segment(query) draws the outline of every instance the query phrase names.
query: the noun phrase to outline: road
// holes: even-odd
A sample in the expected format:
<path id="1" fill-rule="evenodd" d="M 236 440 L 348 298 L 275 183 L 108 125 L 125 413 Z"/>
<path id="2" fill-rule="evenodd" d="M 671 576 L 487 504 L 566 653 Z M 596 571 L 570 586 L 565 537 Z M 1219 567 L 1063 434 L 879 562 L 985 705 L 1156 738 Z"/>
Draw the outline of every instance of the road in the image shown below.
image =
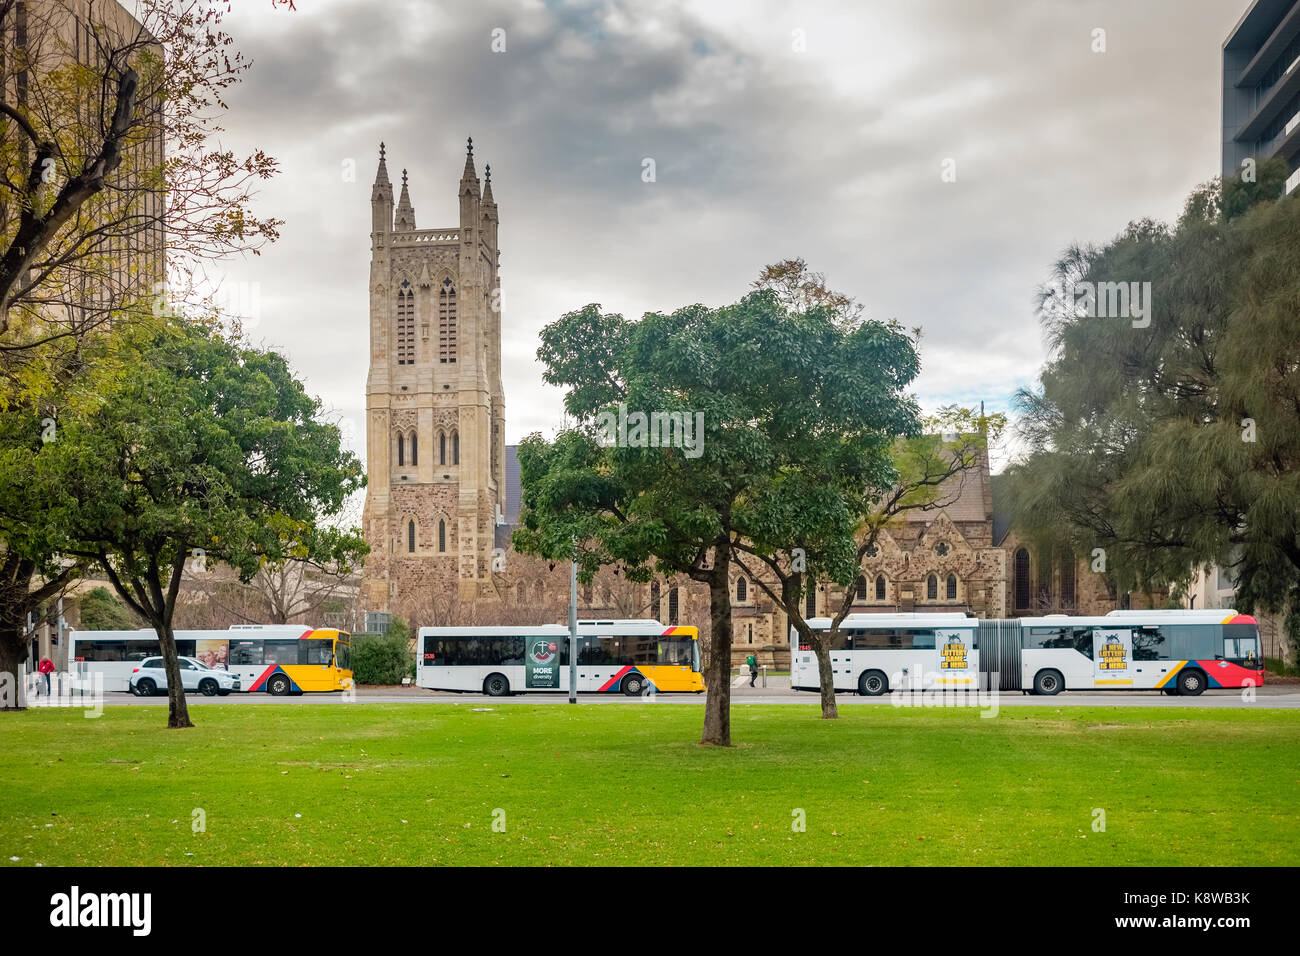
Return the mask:
<path id="1" fill-rule="evenodd" d="M 1041 706 L 1103 706 L 1189 708 L 1235 708 L 1300 709 L 1300 684 L 1266 685 L 1255 690 L 1253 700 L 1244 699 L 1240 690 L 1210 690 L 1195 698 L 1169 697 L 1156 692 L 1066 692 L 1053 697 L 1037 697 L 1014 691 L 1002 692 L 996 698 L 997 707 Z M 352 701 L 339 694 L 315 694 L 277 698 L 261 693 L 209 698 L 191 693 L 189 704 L 242 706 L 278 703 L 329 705 L 352 703 L 385 703 L 460 704 L 502 706 L 517 704 L 566 704 L 568 695 L 548 693 L 522 694 L 503 699 L 479 695 L 429 691 L 419 688 L 388 688 L 360 688 Z M 816 706 L 818 698 L 814 693 L 790 691 L 788 677 L 771 677 L 767 687 L 750 688 L 747 681 L 731 689 L 733 705 L 793 705 Z M 703 694 L 661 694 L 650 697 L 630 698 L 620 694 L 580 694 L 580 704 L 631 705 L 646 703 L 703 706 Z M 939 694 L 925 701 L 924 695 L 911 694 L 864 697 L 849 692 L 837 695 L 839 706 L 941 706 Z M 105 705 L 166 706 L 167 697 L 138 698 L 126 693 L 105 694 Z M 980 697 L 972 706 L 988 707 L 993 700 L 983 695 L 968 695 L 963 692 L 945 695 L 947 700 L 969 702 L 969 696 Z"/>

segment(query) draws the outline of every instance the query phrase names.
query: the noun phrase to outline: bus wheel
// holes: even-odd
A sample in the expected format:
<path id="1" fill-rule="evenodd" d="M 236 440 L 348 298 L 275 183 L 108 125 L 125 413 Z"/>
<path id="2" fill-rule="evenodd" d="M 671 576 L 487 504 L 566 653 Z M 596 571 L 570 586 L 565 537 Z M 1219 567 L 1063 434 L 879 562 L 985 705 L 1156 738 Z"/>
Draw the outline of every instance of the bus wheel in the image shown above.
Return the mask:
<path id="1" fill-rule="evenodd" d="M 484 691 L 488 696 L 499 697 L 507 696 L 510 690 L 509 683 L 507 679 L 503 674 L 495 673 L 488 676 L 484 683 Z"/>
<path id="2" fill-rule="evenodd" d="M 139 681 L 136 686 L 136 691 L 138 696 L 145 697 L 153 696 L 157 691 L 157 687 L 154 681 L 148 678 Z"/>
<path id="3" fill-rule="evenodd" d="M 287 696 L 290 690 L 290 682 L 287 676 L 280 674 L 276 674 L 270 679 L 267 685 L 268 693 L 274 696 Z"/>
<path id="4" fill-rule="evenodd" d="M 202 694 L 209 697 L 217 695 L 219 688 L 216 680 L 209 678 L 201 681 L 199 685 L 199 689 Z"/>
<path id="5" fill-rule="evenodd" d="M 1042 670 L 1036 675 L 1034 681 L 1034 693 L 1040 695 L 1053 696 L 1059 693 L 1063 688 L 1063 679 L 1060 673 L 1054 670 Z"/>
<path id="6" fill-rule="evenodd" d="M 862 673 L 859 680 L 859 694 L 865 696 L 880 696 L 888 690 L 888 684 L 886 676 L 881 671 L 873 670 Z"/>
<path id="7" fill-rule="evenodd" d="M 1196 696 L 1202 693 L 1206 686 L 1206 679 L 1200 670 L 1193 669 L 1183 671 L 1179 676 L 1178 683 L 1178 690 L 1181 695 Z"/>
<path id="8" fill-rule="evenodd" d="M 641 695 L 645 688 L 645 680 L 641 675 L 633 674 L 626 677 L 622 686 L 622 690 L 625 695 L 634 697 Z"/>

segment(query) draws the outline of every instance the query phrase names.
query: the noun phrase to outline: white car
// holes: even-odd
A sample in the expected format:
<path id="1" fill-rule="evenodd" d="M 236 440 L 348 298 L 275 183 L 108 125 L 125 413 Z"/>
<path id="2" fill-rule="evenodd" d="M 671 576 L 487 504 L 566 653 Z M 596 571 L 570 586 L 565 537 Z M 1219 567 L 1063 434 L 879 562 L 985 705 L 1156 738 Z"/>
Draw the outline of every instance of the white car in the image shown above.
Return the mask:
<path id="1" fill-rule="evenodd" d="M 181 656 L 179 660 L 183 688 L 188 692 L 197 691 L 207 696 L 225 696 L 240 689 L 240 678 L 228 671 L 212 668 L 198 659 Z M 150 657 L 142 661 L 133 670 L 129 680 L 129 690 L 137 696 L 149 696 L 167 692 L 167 681 L 163 657 Z"/>

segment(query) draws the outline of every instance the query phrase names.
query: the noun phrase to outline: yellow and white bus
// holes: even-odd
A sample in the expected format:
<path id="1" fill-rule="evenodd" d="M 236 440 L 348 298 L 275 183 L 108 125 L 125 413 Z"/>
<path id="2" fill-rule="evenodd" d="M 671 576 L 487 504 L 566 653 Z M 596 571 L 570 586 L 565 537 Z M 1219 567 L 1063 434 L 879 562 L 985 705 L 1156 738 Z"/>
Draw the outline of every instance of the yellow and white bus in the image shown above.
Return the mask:
<path id="1" fill-rule="evenodd" d="M 435 690 L 472 692 L 498 696 L 524 692 L 567 692 L 569 688 L 569 629 L 562 625 L 531 626 L 427 627 L 418 629 L 416 685 Z M 577 691 L 637 696 L 650 692 L 703 692 L 697 628 L 665 625 L 655 620 L 578 621 Z"/>
<path id="2" fill-rule="evenodd" d="M 223 630 L 175 630 L 178 655 L 199 659 L 211 667 L 227 670 L 239 677 L 241 692 L 264 692 L 279 696 L 306 692 L 339 691 L 351 687 L 350 634 L 334 629 L 311 628 L 298 625 L 242 625 Z M 105 691 L 128 691 L 131 672 L 144 659 L 162 654 L 158 638 L 153 628 L 123 631 L 72 631 L 70 636 L 69 667 L 78 676 L 102 673 Z"/>

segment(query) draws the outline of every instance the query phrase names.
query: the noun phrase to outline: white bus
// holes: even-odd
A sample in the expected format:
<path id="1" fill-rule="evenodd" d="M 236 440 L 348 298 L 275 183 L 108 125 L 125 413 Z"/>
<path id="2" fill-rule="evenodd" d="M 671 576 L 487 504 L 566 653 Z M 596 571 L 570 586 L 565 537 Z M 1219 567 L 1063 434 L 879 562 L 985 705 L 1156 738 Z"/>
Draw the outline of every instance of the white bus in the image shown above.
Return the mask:
<path id="1" fill-rule="evenodd" d="M 567 692 L 569 688 L 569 629 L 561 624 L 532 626 L 424 627 L 418 630 L 416 657 L 416 685 L 433 690 L 473 692 L 501 696 L 528 691 Z M 697 628 L 665 625 L 655 620 L 578 621 L 577 691 L 640 695 L 652 688 L 659 692 L 703 692 Z"/>
<path id="2" fill-rule="evenodd" d="M 955 613 L 902 613 L 898 614 L 850 614 L 844 619 L 830 653 L 834 686 L 837 691 L 854 691 L 867 696 L 877 696 L 893 690 L 979 690 L 979 620 Z M 791 681 L 794 690 L 819 690 L 821 682 L 816 653 L 811 644 L 801 643 L 798 632 L 791 627 Z M 831 618 L 812 618 L 807 622 L 812 631 L 829 631 Z"/>
<path id="3" fill-rule="evenodd" d="M 316 629 L 299 625 L 238 625 L 225 630 L 176 630 L 174 634 L 179 655 L 201 660 L 210 667 L 227 670 L 240 678 L 240 691 L 282 695 L 313 691 L 337 691 L 351 686 L 349 634 L 333 629 Z M 128 691 L 130 676 L 141 661 L 161 654 L 160 642 L 153 628 L 121 631 L 71 631 L 69 649 L 69 668 L 82 677 L 95 672 L 102 673 L 105 691 Z"/>
<path id="4" fill-rule="evenodd" d="M 1063 690 L 1161 690 L 1167 694 L 1198 695 L 1208 688 L 1237 688 L 1263 685 L 1264 670 L 1257 623 L 1253 617 L 1230 610 L 1187 610 L 1114 611 L 1100 617 L 1072 617 L 1061 615 L 1021 619 L 1020 657 L 1021 687 L 1036 694 L 1053 695 Z"/>

